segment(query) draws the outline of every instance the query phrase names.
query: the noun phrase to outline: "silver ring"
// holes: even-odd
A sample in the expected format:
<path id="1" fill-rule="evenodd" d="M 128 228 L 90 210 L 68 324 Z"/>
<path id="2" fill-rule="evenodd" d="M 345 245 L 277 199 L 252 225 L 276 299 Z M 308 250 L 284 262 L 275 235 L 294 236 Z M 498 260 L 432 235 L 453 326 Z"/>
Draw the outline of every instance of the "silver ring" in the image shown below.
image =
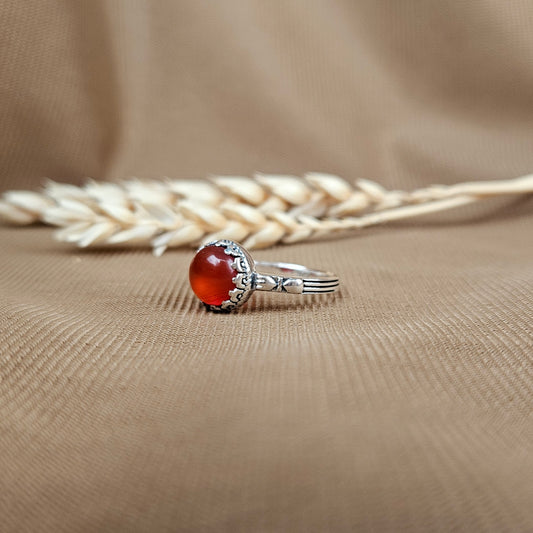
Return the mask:
<path id="1" fill-rule="evenodd" d="M 339 279 L 335 274 L 313 269 L 297 264 L 281 262 L 255 262 L 247 251 L 238 243 L 228 240 L 217 240 L 206 244 L 199 248 L 189 267 L 189 277 L 192 290 L 196 295 L 211 311 L 229 311 L 243 305 L 256 290 L 300 295 L 329 294 L 336 292 L 339 287 Z M 278 272 L 274 273 L 257 272 L 256 268 Z"/>

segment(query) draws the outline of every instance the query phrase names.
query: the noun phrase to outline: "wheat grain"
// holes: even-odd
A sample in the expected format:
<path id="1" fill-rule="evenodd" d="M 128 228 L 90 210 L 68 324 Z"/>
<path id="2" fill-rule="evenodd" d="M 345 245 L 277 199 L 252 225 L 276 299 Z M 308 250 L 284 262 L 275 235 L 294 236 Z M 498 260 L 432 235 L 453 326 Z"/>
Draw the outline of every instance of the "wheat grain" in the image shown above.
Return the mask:
<path id="1" fill-rule="evenodd" d="M 100 243 L 111 245 L 137 244 L 151 246 L 155 255 L 161 255 L 168 247 L 197 246 L 206 241 L 225 238 L 242 242 L 247 248 L 263 248 L 279 243 L 291 243 L 454 208 L 481 200 L 486 197 L 513 194 L 533 193 L 533 174 L 510 180 L 469 182 L 452 185 L 435 185 L 410 192 L 386 189 L 376 182 L 360 178 L 353 185 L 337 176 L 319 173 L 308 173 L 303 177 L 257 174 L 252 178 L 236 176 L 216 176 L 206 180 L 158 180 L 142 181 L 134 179 L 116 183 L 90 181 L 81 187 L 49 181 L 41 192 L 7 191 L 0 201 L 0 219 L 11 224 L 22 225 L 40 222 L 59 227 L 55 234 L 56 239 L 84 247 Z"/>

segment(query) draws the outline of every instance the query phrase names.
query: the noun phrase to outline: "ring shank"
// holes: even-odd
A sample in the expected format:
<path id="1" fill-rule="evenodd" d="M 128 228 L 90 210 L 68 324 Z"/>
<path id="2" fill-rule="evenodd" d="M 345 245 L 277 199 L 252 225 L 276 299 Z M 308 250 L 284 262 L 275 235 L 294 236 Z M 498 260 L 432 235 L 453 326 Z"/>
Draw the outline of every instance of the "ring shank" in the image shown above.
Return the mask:
<path id="1" fill-rule="evenodd" d="M 254 290 L 274 292 L 284 292 L 294 294 L 323 294 L 336 292 L 339 287 L 339 277 L 332 273 L 313 269 L 297 264 L 281 262 L 269 262 L 257 261 L 254 266 L 260 269 L 273 270 L 282 274 L 280 275 L 259 272 L 255 272 L 255 277 Z"/>

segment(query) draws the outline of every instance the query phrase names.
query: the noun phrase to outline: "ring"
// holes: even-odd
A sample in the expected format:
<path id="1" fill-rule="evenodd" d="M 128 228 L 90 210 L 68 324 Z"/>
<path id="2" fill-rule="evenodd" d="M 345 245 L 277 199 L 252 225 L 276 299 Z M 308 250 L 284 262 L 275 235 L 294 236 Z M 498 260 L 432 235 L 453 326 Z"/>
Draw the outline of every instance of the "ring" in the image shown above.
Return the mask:
<path id="1" fill-rule="evenodd" d="M 206 244 L 199 248 L 189 267 L 189 277 L 192 290 L 196 295 L 211 311 L 229 311 L 243 305 L 250 297 L 255 290 L 303 295 L 335 293 L 339 286 L 339 279 L 335 274 L 312 269 L 296 264 L 280 262 L 255 262 L 247 251 L 238 243 L 228 240 L 218 240 Z M 278 271 L 281 275 L 256 272 L 255 267 Z"/>

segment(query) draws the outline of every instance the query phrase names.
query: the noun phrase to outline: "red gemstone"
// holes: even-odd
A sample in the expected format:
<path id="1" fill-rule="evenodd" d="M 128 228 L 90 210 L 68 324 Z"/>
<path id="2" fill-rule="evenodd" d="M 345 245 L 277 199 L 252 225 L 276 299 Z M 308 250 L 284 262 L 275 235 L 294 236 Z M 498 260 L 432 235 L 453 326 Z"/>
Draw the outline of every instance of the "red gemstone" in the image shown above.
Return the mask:
<path id="1" fill-rule="evenodd" d="M 204 303 L 217 306 L 229 298 L 229 291 L 235 289 L 235 285 L 232 280 L 237 274 L 232 265 L 234 257 L 226 254 L 224 246 L 217 246 L 211 245 L 205 247 L 196 254 L 190 266 L 189 273 L 190 283 L 193 290 L 197 297 Z"/>

